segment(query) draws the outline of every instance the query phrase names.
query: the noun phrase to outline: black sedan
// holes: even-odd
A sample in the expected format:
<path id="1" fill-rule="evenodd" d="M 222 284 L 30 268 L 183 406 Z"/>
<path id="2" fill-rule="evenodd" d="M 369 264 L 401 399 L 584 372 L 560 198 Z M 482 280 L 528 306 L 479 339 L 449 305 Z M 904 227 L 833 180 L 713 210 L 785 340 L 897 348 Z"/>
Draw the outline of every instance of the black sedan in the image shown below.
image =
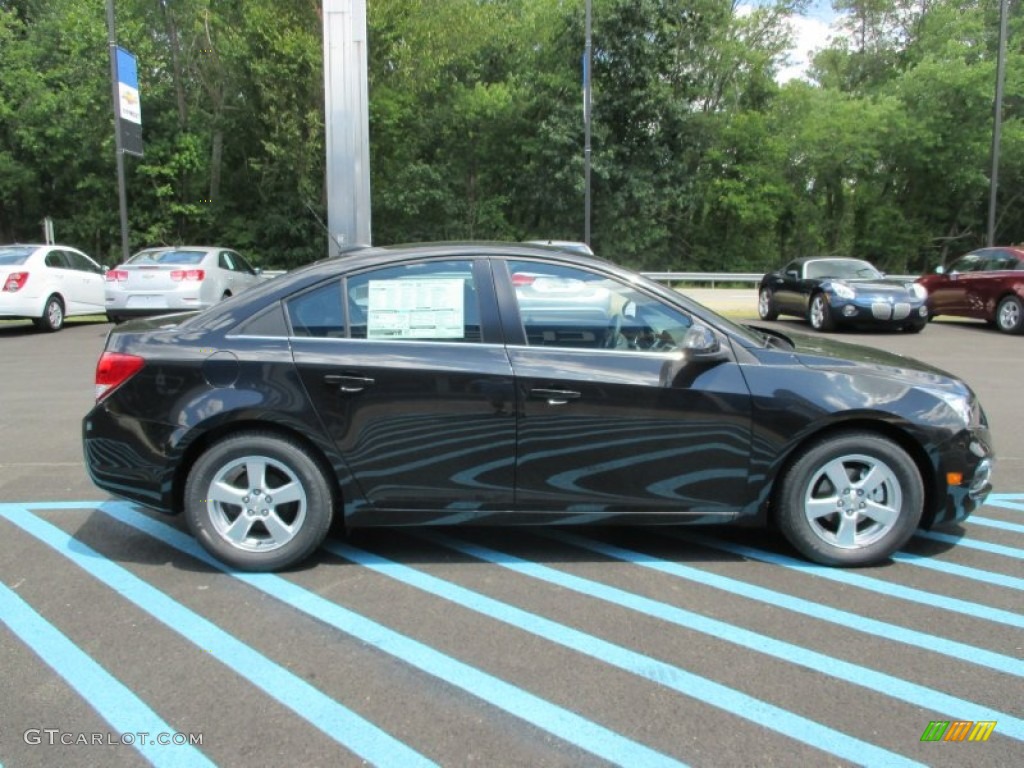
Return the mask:
<path id="1" fill-rule="evenodd" d="M 867 325 L 882 326 L 914 333 L 921 331 L 928 323 L 927 291 L 911 279 L 888 278 L 867 261 L 842 257 L 813 257 L 793 260 L 781 269 L 763 276 L 759 286 L 758 305 L 759 316 L 765 320 L 775 320 L 780 314 L 802 317 L 816 330 L 828 332 L 842 326 Z"/>
<path id="2" fill-rule="evenodd" d="M 919 528 L 964 520 L 990 492 L 991 445 L 984 412 L 965 382 L 913 360 L 840 343 L 740 327 L 671 290 L 600 259 L 524 244 L 445 244 L 369 249 L 314 264 L 258 286 L 201 313 L 132 321 L 111 330 L 96 371 L 97 403 L 83 421 L 84 454 L 93 481 L 108 492 L 167 513 L 182 513 L 201 545 L 236 568 L 274 570 L 299 562 L 317 549 L 336 517 L 349 526 L 613 522 L 645 524 L 749 522 L 776 525 L 808 558 L 828 564 L 859 565 L 884 560 Z"/>

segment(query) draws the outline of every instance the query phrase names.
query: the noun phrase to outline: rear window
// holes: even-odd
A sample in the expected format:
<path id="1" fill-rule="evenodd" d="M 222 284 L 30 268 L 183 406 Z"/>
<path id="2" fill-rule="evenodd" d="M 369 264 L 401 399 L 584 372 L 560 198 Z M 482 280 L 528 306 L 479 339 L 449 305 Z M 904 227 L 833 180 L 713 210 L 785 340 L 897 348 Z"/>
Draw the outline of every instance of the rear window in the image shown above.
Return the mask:
<path id="1" fill-rule="evenodd" d="M 24 264 L 30 255 L 34 252 L 35 248 L 13 247 L 7 247 L 5 248 L 0 248 L 0 265 L 12 266 Z"/>
<path id="2" fill-rule="evenodd" d="M 132 257 L 127 264 L 161 264 L 192 265 L 199 264 L 206 255 L 206 251 L 182 250 L 168 250 L 164 251 L 143 251 Z"/>

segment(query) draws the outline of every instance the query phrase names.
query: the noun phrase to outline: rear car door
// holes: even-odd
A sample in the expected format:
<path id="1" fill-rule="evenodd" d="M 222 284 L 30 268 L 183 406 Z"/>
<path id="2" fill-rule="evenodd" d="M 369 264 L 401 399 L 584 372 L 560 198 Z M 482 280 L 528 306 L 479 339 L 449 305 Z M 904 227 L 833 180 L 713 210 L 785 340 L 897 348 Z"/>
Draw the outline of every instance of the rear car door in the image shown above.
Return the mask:
<path id="1" fill-rule="evenodd" d="M 511 366 L 502 343 L 488 261 L 484 259 L 415 262 L 382 267 L 325 283 L 287 301 L 293 358 L 312 403 L 363 494 L 364 501 L 346 506 L 346 515 L 355 523 L 361 515 L 371 515 L 377 524 L 472 518 L 512 507 L 514 491 L 515 409 Z"/>
<path id="2" fill-rule="evenodd" d="M 729 516 L 746 503 L 752 406 L 747 385 L 730 351 L 714 361 L 689 358 L 681 346 L 695 320 L 683 310 L 610 275 L 572 265 L 513 259 L 495 261 L 494 268 L 516 386 L 519 425 L 516 459 L 516 509 L 527 512 L 618 513 L 686 513 Z"/>

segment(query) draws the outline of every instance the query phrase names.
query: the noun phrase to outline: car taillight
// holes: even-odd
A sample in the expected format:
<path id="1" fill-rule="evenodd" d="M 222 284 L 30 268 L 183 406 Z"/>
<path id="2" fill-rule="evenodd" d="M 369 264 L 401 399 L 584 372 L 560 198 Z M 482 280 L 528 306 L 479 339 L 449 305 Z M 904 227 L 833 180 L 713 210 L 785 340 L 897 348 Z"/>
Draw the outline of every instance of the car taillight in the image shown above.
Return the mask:
<path id="1" fill-rule="evenodd" d="M 126 282 L 129 278 L 129 272 L 126 270 L 112 269 L 107 272 L 105 278 L 109 282 Z"/>
<path id="2" fill-rule="evenodd" d="M 103 352 L 97 364 L 95 376 L 95 392 L 96 402 L 100 401 L 117 387 L 125 382 L 143 368 L 145 361 L 142 357 L 120 353 L 110 352 Z"/>
<path id="3" fill-rule="evenodd" d="M 205 277 L 205 271 L 201 269 L 193 269 L 189 270 L 173 270 L 170 274 L 172 280 L 176 282 L 187 281 L 202 281 Z"/>
<path id="4" fill-rule="evenodd" d="M 3 284 L 3 291 L 8 292 L 15 292 L 23 288 L 29 275 L 29 272 L 15 272 L 10 274 L 9 274 Z"/>
<path id="5" fill-rule="evenodd" d="M 525 286 L 533 284 L 536 279 L 535 275 L 520 273 L 514 273 L 512 276 L 512 282 L 514 286 Z"/>

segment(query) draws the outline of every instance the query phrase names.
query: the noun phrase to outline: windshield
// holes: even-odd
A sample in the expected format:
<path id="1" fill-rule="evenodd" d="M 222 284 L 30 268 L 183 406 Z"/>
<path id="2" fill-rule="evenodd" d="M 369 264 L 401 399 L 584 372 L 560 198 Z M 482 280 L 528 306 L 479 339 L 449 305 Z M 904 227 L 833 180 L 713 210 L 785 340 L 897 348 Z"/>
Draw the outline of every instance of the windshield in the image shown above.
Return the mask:
<path id="1" fill-rule="evenodd" d="M 850 259 L 831 259 L 809 262 L 806 267 L 806 275 L 808 279 L 823 278 L 856 279 L 869 279 L 880 278 L 884 276 L 868 262 Z"/>

